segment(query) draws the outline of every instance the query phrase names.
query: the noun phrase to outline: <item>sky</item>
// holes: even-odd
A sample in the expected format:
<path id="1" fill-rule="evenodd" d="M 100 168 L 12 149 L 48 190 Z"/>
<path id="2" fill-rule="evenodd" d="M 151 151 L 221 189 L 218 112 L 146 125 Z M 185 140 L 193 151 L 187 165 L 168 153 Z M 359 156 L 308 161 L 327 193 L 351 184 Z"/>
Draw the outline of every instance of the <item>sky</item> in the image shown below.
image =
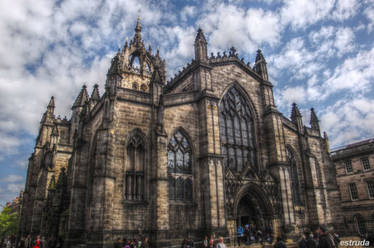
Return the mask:
<path id="1" fill-rule="evenodd" d="M 96 0 L 40 0 L 36 1 L 22 0 L 1 0 L 0 6 L 0 205 L 16 197 L 24 186 L 27 170 L 28 159 L 32 153 L 39 127 L 39 123 L 51 96 L 55 96 L 55 115 L 70 116 L 70 108 L 82 85 L 86 84 L 90 92 L 94 84 L 98 82 L 102 94 L 106 75 L 111 60 L 119 47 L 123 47 L 127 37 L 132 38 L 139 9 L 142 23 L 142 36 L 146 44 L 151 43 L 154 52 L 159 47 L 161 56 L 166 59 L 168 79 L 194 58 L 193 44 L 198 27 L 202 28 L 208 42 L 208 53 L 221 53 L 234 46 L 245 61 L 254 64 L 257 49 L 261 49 L 267 62 L 270 80 L 274 85 L 274 97 L 279 111 L 289 118 L 292 103 L 297 102 L 304 119 L 304 124 L 308 125 L 311 107 L 315 108 L 322 130 L 327 132 L 331 146 L 336 147 L 374 136 L 374 45 L 374 0 L 262 0 L 230 1 L 218 0 L 196 1 Z"/>

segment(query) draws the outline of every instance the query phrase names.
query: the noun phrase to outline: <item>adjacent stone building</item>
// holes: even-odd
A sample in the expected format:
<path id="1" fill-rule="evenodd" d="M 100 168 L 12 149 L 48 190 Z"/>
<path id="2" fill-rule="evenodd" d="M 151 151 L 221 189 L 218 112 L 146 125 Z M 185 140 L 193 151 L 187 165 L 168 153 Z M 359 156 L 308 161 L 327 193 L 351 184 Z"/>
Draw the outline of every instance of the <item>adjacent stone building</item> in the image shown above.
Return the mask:
<path id="1" fill-rule="evenodd" d="M 340 233 L 350 235 L 357 235 L 364 236 L 367 234 L 374 233 L 374 139 L 371 139 L 347 145 L 331 152 L 331 156 L 336 168 L 336 178 L 339 189 L 340 195 L 338 203 L 340 207 L 338 211 L 337 221 Z"/>
<path id="2" fill-rule="evenodd" d="M 330 178 L 328 172 L 332 165 L 329 157 L 327 136 L 321 136 L 318 118 L 312 108 L 310 127 L 304 126 L 298 107 L 294 103 L 290 119 L 281 114 L 274 105 L 273 86 L 269 81 L 266 60 L 259 49 L 254 65 L 244 62 L 233 47 L 229 51 L 208 56 L 208 46 L 202 30 L 198 30 L 194 45 L 196 57 L 189 63 L 170 81 L 166 82 L 165 62 L 157 50 L 155 54 L 150 47 L 146 48 L 141 36 L 141 25 L 138 19 L 133 39 L 125 44 L 112 59 L 102 96 L 95 85 L 90 97 L 84 85 L 72 107 L 72 115 L 70 120 L 55 117 L 53 96 L 42 119 L 34 153 L 30 156 L 20 229 L 22 234 L 32 233 L 64 239 L 66 248 L 82 243 L 90 247 L 112 247 L 113 241 L 120 237 L 136 237 L 147 236 L 159 247 L 166 247 L 171 244 L 179 244 L 183 238 L 188 237 L 198 240 L 205 234 L 213 233 L 226 235 L 239 224 L 253 223 L 258 229 L 272 229 L 276 235 L 282 230 L 294 235 L 305 228 L 332 222 L 333 215 L 330 211 L 330 197 L 337 197 L 336 188 L 328 188 Z"/>

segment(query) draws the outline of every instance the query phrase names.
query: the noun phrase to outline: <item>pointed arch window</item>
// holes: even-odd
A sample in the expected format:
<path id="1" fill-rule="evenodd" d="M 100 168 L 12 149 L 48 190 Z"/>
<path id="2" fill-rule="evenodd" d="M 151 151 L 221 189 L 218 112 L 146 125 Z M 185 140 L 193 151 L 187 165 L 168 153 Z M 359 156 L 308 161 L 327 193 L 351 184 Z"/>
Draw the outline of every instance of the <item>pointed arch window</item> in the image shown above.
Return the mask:
<path id="1" fill-rule="evenodd" d="M 168 159 L 168 170 L 169 192 L 169 199 L 174 200 L 188 201 L 192 201 L 192 191 L 193 187 L 192 170 L 192 158 L 191 147 L 185 135 L 179 130 L 171 137 L 168 147 L 167 155 Z"/>
<path id="2" fill-rule="evenodd" d="M 292 191 L 292 199 L 295 205 L 301 205 L 300 191 L 299 186 L 299 180 L 297 170 L 297 164 L 295 159 L 295 155 L 293 149 L 289 147 L 287 147 L 286 150 L 287 162 L 290 168 L 291 185 Z"/>
<path id="3" fill-rule="evenodd" d="M 354 220 L 357 232 L 362 235 L 366 234 L 367 233 L 365 219 L 359 214 L 358 214 L 354 216 Z"/>
<path id="4" fill-rule="evenodd" d="M 127 147 L 128 165 L 129 165 L 126 171 L 125 186 L 125 200 L 137 200 L 139 201 L 144 200 L 144 179 L 145 157 L 145 149 L 143 137 L 139 133 L 135 133 L 131 138 L 129 142 Z"/>
<path id="5" fill-rule="evenodd" d="M 220 128 L 221 148 L 222 154 L 224 157 L 224 166 L 229 168 L 234 171 L 240 172 L 245 168 L 248 163 L 252 166 L 256 166 L 256 151 L 254 139 L 254 122 L 248 103 L 240 92 L 233 86 L 225 95 L 223 98 L 219 108 L 219 122 Z"/>

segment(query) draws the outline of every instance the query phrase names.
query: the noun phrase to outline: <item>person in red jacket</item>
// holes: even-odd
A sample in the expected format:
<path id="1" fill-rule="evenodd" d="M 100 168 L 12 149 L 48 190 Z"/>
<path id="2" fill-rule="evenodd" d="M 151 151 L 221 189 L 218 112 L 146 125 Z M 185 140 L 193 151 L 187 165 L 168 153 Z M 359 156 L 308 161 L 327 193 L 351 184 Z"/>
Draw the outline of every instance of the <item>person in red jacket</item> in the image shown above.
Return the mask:
<path id="1" fill-rule="evenodd" d="M 42 242 L 39 235 L 38 234 L 37 238 L 33 243 L 33 244 L 32 248 L 42 248 Z"/>

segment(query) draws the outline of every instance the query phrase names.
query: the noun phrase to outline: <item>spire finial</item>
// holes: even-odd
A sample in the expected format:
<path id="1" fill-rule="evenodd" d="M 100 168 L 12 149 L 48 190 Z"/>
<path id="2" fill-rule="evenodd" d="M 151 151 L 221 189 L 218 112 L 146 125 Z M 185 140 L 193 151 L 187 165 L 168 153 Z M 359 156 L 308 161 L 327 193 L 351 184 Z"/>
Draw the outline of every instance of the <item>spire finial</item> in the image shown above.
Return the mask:
<path id="1" fill-rule="evenodd" d="M 54 96 L 52 96 L 49 103 L 47 107 L 48 112 L 52 113 L 54 112 L 55 104 L 54 100 Z"/>
<path id="2" fill-rule="evenodd" d="M 137 23 L 135 28 L 135 32 L 134 41 L 136 42 L 140 42 L 141 40 L 141 30 L 140 15 L 140 8 L 138 11 Z"/>
<path id="3" fill-rule="evenodd" d="M 314 109 L 315 108 L 311 108 L 311 110 L 310 125 L 312 129 L 319 130 L 319 121 Z"/>

